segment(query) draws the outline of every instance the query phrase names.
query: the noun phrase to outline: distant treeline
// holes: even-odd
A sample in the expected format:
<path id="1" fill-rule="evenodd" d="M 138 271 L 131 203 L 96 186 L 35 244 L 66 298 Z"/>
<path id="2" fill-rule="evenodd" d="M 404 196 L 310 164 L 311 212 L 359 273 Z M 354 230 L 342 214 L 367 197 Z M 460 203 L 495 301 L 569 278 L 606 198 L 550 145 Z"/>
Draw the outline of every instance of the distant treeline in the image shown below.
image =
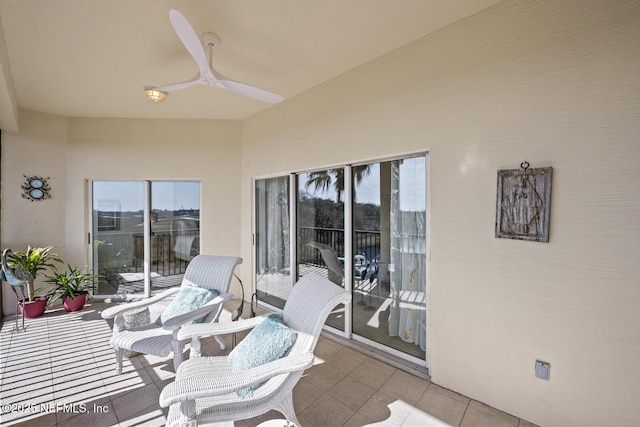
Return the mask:
<path id="1" fill-rule="evenodd" d="M 302 195 L 298 202 L 298 225 L 302 227 L 329 228 L 344 229 L 344 202 L 337 203 L 331 200 Z M 354 226 L 355 230 L 364 231 L 380 231 L 380 206 L 372 204 L 364 204 L 356 203 L 354 210 Z"/>

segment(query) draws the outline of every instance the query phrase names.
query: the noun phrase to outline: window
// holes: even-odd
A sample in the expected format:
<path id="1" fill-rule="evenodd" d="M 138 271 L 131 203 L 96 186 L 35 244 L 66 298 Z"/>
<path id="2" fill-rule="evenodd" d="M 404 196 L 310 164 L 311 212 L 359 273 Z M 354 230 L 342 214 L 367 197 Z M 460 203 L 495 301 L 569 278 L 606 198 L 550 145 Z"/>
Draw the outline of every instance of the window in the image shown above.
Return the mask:
<path id="1" fill-rule="evenodd" d="M 179 285 L 186 267 L 191 259 L 199 253 L 200 207 L 200 184 L 195 182 L 143 181 L 93 181 L 92 186 L 92 212 L 93 224 L 90 239 L 94 272 L 100 276 L 95 293 L 101 295 L 126 294 L 149 294 L 153 291 Z"/>
<path id="2" fill-rule="evenodd" d="M 427 155 L 417 155 L 398 159 L 343 166 L 293 174 L 293 180 L 286 177 L 255 180 L 255 220 L 256 287 L 260 301 L 279 308 L 283 308 L 291 287 L 298 277 L 313 273 L 321 275 L 353 292 L 350 306 L 339 306 L 330 314 L 326 323 L 336 334 L 362 341 L 421 364 L 426 360 L 427 342 L 427 186 Z M 293 273 L 288 261 L 293 253 Z M 290 211 L 296 215 L 290 218 Z"/>
<path id="3" fill-rule="evenodd" d="M 283 308 L 292 286 L 290 263 L 290 228 L 289 205 L 289 176 L 284 176 L 257 180 L 255 182 L 255 226 L 254 239 L 256 268 L 255 273 L 256 288 L 259 299 L 275 307 Z"/>

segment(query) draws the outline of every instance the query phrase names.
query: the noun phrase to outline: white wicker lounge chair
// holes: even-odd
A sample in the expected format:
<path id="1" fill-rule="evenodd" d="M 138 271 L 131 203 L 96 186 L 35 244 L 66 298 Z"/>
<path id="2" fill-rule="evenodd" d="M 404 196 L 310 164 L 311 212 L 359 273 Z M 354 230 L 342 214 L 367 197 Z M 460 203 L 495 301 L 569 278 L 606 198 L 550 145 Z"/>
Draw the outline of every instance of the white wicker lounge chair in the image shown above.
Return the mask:
<path id="1" fill-rule="evenodd" d="M 167 426 L 195 425 L 207 423 L 235 421 L 255 417 L 273 409 L 279 411 L 290 421 L 299 426 L 294 410 L 292 392 L 294 387 L 303 374 L 313 363 L 313 352 L 323 325 L 331 311 L 340 303 L 346 304 L 352 298 L 347 291 L 331 282 L 314 274 L 309 274 L 300 279 L 294 287 L 285 305 L 282 315 L 284 324 L 297 333 L 297 338 L 286 357 L 240 372 L 232 372 L 228 356 L 206 357 L 198 356 L 199 342 L 197 337 L 233 333 L 253 328 L 261 323 L 265 317 L 257 317 L 224 324 L 190 325 L 183 328 L 178 334 L 179 339 L 192 338 L 190 359 L 184 362 L 177 371 L 175 381 L 165 387 L 160 396 L 160 407 L 170 407 Z M 251 397 L 240 397 L 236 392 L 261 383 Z"/>
<path id="2" fill-rule="evenodd" d="M 203 323 L 216 322 L 222 310 L 223 303 L 233 296 L 228 292 L 235 268 L 243 260 L 237 257 L 206 255 L 197 255 L 188 265 L 184 275 L 181 287 L 169 289 L 160 294 L 150 298 L 135 302 L 118 305 L 102 311 L 102 317 L 106 319 L 114 319 L 113 333 L 110 343 L 115 349 L 117 365 L 115 370 L 119 375 L 122 371 L 122 361 L 125 350 L 164 357 L 173 352 L 174 366 L 176 370 L 182 361 L 185 341 L 178 338 L 178 331 L 185 323 L 203 318 Z M 125 328 L 124 314 L 136 310 L 149 306 L 170 297 L 176 297 L 183 288 L 194 287 L 216 290 L 220 294 L 197 309 L 171 318 L 159 324 L 153 323 L 128 329 Z M 218 338 L 221 348 L 225 348 L 224 342 Z"/>

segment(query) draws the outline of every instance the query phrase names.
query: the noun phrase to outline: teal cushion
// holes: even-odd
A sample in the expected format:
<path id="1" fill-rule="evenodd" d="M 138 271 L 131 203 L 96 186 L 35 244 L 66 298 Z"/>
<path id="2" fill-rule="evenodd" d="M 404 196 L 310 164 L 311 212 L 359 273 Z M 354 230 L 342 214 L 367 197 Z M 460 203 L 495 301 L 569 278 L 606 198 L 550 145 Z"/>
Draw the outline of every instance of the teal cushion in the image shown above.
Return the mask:
<path id="1" fill-rule="evenodd" d="M 161 325 L 168 320 L 179 315 L 188 313 L 197 309 L 203 306 L 218 296 L 219 292 L 216 290 L 203 288 L 195 286 L 186 285 L 181 287 L 175 298 L 169 304 L 158 319 L 156 320 L 156 324 Z M 204 317 L 185 323 L 185 325 L 203 322 Z"/>
<path id="2" fill-rule="evenodd" d="M 282 315 L 273 313 L 269 315 L 248 334 L 228 355 L 228 361 L 233 372 L 239 372 L 256 367 L 278 359 L 286 355 L 295 342 L 297 337 L 295 332 L 282 323 Z M 238 396 L 245 398 L 251 397 L 253 393 L 260 385 L 256 385 L 249 388 L 237 391 Z"/>

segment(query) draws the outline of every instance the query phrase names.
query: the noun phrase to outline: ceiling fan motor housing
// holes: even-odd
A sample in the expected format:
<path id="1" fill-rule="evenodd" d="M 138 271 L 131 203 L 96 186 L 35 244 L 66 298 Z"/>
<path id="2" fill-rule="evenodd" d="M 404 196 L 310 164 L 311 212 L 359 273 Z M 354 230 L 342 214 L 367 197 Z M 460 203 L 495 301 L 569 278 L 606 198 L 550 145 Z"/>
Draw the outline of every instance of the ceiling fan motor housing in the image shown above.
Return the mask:
<path id="1" fill-rule="evenodd" d="M 216 33 L 207 32 L 202 35 L 203 42 L 205 46 L 217 47 L 220 43 L 221 42 L 219 37 Z"/>

